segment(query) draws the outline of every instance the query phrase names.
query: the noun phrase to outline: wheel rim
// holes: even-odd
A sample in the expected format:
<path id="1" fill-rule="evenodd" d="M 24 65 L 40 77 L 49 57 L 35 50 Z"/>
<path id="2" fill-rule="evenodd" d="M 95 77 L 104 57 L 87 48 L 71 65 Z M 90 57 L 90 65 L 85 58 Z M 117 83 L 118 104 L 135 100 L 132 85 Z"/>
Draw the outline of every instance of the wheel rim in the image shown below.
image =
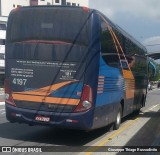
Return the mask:
<path id="1" fill-rule="evenodd" d="M 119 126 L 121 119 L 121 114 L 122 113 L 118 112 L 117 117 L 117 123 Z"/>

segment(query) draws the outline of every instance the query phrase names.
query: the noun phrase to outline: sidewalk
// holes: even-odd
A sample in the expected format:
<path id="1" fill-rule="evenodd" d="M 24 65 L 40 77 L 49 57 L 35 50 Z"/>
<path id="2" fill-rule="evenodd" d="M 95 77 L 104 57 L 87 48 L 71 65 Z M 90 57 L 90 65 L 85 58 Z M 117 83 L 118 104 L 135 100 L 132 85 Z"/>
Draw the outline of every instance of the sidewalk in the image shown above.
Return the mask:
<path id="1" fill-rule="evenodd" d="M 3 104 L 4 104 L 4 88 L 0 88 L 0 105 Z"/>

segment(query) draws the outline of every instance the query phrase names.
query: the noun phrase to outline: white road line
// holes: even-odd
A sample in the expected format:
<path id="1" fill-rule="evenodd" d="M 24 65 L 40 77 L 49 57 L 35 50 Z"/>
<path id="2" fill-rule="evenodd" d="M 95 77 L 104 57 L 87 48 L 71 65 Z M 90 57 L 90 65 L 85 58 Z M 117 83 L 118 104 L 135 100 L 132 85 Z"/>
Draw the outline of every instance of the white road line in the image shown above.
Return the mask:
<path id="1" fill-rule="evenodd" d="M 0 109 L 0 111 L 5 111 L 5 109 Z"/>
<path id="2" fill-rule="evenodd" d="M 7 112 L 2 112 L 1 115 L 5 114 Z"/>
<path id="3" fill-rule="evenodd" d="M 128 127 L 132 126 L 133 124 L 137 122 L 137 119 L 138 121 L 141 117 L 136 116 L 138 117 L 132 120 L 127 121 L 129 122 L 124 123 L 124 125 L 120 127 L 120 129 L 116 131 L 115 131 L 109 135 L 106 136 L 108 137 L 104 137 L 104 139 L 97 140 L 99 141 L 93 144 L 92 143 L 92 147 L 93 148 L 89 147 L 90 148 L 85 150 L 89 151 L 85 153 L 85 155 L 89 155 L 96 154 L 96 152 L 99 148 L 97 147 L 102 147 L 106 145 L 109 141 L 113 139 L 117 136 L 121 134 L 123 132 L 128 129 Z M 155 105 L 149 108 L 145 111 L 143 111 L 143 113 L 144 115 L 146 111 L 147 112 L 155 108 L 160 105 L 160 104 L 156 104 L 158 105 Z"/>
<path id="4" fill-rule="evenodd" d="M 148 110 L 148 111 L 152 110 L 158 106 L 160 105 L 158 104 L 154 106 L 149 109 Z"/>
<path id="5" fill-rule="evenodd" d="M 152 110 L 158 106 L 160 105 L 160 104 L 159 104 L 152 106 L 147 109 L 141 112 L 143 113 L 143 114 Z"/>

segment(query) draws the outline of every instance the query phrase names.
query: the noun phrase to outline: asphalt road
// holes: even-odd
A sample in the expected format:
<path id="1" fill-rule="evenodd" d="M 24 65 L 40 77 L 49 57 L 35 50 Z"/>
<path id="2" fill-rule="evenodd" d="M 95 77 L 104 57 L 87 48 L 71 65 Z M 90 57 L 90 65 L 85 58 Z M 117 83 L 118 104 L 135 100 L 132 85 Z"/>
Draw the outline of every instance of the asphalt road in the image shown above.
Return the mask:
<path id="1" fill-rule="evenodd" d="M 4 105 L 0 105 L 0 146 L 34 146 L 38 147 L 45 146 L 50 146 L 57 151 L 48 154 L 83 154 L 87 155 L 94 154 L 122 154 L 115 152 L 105 152 L 104 151 L 98 153 L 98 151 L 105 146 L 160 146 L 160 103 L 159 98 L 160 94 L 160 90 L 156 89 L 152 91 L 149 91 L 147 99 L 146 106 L 139 115 L 131 115 L 126 118 L 124 118 L 121 126 L 119 130 L 115 131 L 110 130 L 110 127 L 108 127 L 89 132 L 70 130 L 54 129 L 49 127 L 35 126 L 30 126 L 23 124 L 19 124 L 15 123 L 13 124 L 8 122 L 5 117 L 5 112 Z M 15 154 L 21 154 L 21 153 L 12 153 Z M 85 146 L 80 148 L 79 146 Z M 40 154 L 46 154 L 45 152 Z M 22 153 L 25 154 L 29 153 Z"/>

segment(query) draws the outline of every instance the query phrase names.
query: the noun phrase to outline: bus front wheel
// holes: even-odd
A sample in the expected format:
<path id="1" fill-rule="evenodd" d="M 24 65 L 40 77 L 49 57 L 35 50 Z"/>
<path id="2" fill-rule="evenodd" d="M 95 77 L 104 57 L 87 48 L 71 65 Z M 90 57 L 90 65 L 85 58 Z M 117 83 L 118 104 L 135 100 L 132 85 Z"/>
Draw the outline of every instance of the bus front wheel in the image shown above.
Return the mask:
<path id="1" fill-rule="evenodd" d="M 113 129 L 115 130 L 119 129 L 121 123 L 122 113 L 122 109 L 120 105 L 120 109 L 119 107 L 116 117 L 116 119 L 113 125 Z"/>

